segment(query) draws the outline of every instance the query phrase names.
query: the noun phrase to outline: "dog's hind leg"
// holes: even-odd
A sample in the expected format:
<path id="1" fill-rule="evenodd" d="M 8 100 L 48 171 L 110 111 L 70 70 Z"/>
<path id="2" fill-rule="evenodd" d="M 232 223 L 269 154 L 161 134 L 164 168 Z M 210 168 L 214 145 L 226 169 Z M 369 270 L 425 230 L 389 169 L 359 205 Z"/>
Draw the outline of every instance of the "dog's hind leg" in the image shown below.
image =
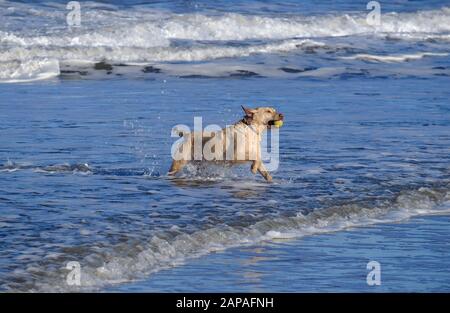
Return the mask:
<path id="1" fill-rule="evenodd" d="M 257 161 L 253 161 L 252 165 L 251 166 L 251 172 L 254 174 L 256 174 L 261 163 L 262 162 Z"/>
<path id="2" fill-rule="evenodd" d="M 172 164 L 169 170 L 168 175 L 172 176 L 174 175 L 182 169 L 187 163 L 187 161 L 183 160 L 173 160 Z"/>

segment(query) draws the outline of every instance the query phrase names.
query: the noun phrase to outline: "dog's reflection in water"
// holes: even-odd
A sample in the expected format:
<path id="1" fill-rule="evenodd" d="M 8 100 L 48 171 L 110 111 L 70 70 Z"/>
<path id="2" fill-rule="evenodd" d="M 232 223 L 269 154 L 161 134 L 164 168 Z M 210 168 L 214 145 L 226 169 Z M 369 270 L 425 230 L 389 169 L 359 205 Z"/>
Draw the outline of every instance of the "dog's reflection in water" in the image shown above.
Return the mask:
<path id="1" fill-rule="evenodd" d="M 235 198 L 242 199 L 257 198 L 263 195 L 267 192 L 268 185 L 255 179 L 247 180 L 243 177 L 239 179 L 229 177 L 217 176 L 192 176 L 170 177 L 169 175 L 169 181 L 178 188 L 187 189 L 194 188 L 203 188 L 218 189 L 226 192 L 230 194 Z"/>

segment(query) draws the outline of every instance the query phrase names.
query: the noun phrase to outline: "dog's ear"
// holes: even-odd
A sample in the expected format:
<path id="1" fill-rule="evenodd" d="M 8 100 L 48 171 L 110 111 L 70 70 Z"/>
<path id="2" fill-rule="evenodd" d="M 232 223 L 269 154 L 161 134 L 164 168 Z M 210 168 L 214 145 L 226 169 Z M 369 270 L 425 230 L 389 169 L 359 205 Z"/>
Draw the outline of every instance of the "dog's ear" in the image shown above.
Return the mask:
<path id="1" fill-rule="evenodd" d="M 242 108 L 245 114 L 244 120 L 247 125 L 249 125 L 251 124 L 253 120 L 253 116 L 255 112 L 254 110 L 247 108 L 241 105 Z"/>
<path id="2" fill-rule="evenodd" d="M 255 112 L 254 110 L 247 108 L 245 108 L 245 107 L 241 105 L 242 108 L 246 115 L 246 116 L 251 117 L 252 117 Z"/>

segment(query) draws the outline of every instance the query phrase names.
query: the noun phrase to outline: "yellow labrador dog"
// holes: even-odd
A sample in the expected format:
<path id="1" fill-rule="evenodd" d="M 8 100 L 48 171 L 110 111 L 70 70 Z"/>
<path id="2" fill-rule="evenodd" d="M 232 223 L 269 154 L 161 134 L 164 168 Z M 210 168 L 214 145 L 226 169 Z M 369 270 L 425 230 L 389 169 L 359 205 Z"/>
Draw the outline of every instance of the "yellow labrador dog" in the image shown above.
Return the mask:
<path id="1" fill-rule="evenodd" d="M 252 109 L 242 107 L 245 114 L 244 118 L 233 125 L 214 131 L 209 131 L 205 130 L 198 132 L 180 132 L 179 135 L 183 138 L 175 144 L 172 154 L 173 161 L 170 169 L 168 175 L 174 175 L 178 172 L 189 162 L 195 161 L 200 162 L 208 161 L 218 163 L 222 162 L 228 165 L 247 163 L 251 162 L 251 172 L 255 175 L 257 171 L 269 182 L 273 179 L 262 162 L 261 157 L 261 137 L 263 132 L 267 129 L 285 119 L 282 113 L 277 113 L 275 109 L 270 107 L 261 107 Z"/>

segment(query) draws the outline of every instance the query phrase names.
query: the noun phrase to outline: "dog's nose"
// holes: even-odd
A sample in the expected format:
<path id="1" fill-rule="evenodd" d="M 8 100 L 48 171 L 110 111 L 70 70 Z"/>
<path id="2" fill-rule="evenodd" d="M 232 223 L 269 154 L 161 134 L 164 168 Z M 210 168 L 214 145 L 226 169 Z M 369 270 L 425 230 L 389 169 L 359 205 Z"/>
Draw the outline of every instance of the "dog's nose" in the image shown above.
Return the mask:
<path id="1" fill-rule="evenodd" d="M 285 116 L 281 113 L 278 114 L 280 119 L 283 119 L 284 117 Z"/>

